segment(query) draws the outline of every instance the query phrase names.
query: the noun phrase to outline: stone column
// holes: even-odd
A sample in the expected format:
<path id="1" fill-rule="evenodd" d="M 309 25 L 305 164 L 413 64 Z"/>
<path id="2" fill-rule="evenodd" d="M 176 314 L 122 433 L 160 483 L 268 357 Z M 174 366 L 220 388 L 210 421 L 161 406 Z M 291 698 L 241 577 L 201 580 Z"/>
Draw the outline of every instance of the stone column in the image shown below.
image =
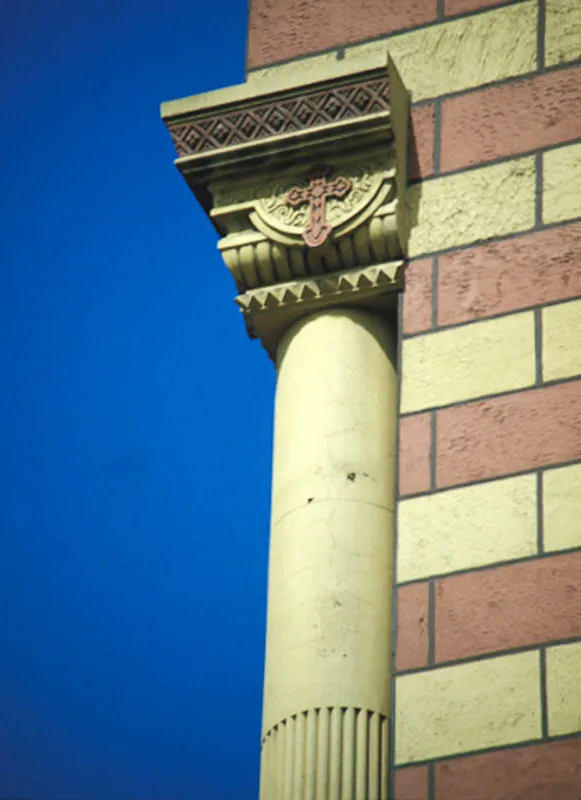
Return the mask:
<path id="1" fill-rule="evenodd" d="M 258 338 L 277 367 L 276 407 L 260 800 L 387 800 L 391 674 L 391 617 L 396 409 L 396 299 L 403 282 L 404 224 L 406 169 L 407 95 L 390 60 L 374 55 L 364 60 L 325 63 L 314 75 L 297 70 L 297 80 L 268 78 L 163 105 L 162 112 L 179 154 L 178 167 L 220 234 L 219 250 L 237 285 L 237 302 L 251 337 Z"/>
<path id="2" fill-rule="evenodd" d="M 269 575 L 261 798 L 344 799 L 387 798 L 388 713 L 390 689 L 391 617 L 396 401 L 395 339 L 392 325 L 384 315 L 342 308 L 315 313 L 293 325 L 278 346 L 272 512 Z"/>

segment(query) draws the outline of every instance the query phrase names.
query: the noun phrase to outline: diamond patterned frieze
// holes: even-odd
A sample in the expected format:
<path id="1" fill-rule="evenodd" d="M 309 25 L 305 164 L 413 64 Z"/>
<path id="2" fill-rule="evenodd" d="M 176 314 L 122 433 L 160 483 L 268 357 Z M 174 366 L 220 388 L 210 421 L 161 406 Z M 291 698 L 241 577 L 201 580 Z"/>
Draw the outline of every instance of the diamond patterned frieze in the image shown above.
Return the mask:
<path id="1" fill-rule="evenodd" d="M 222 147 L 232 143 L 233 139 L 246 142 L 286 132 L 293 132 L 309 126 L 318 126 L 362 115 L 390 111 L 389 79 L 385 77 L 373 80 L 362 80 L 353 85 L 345 85 L 333 90 L 312 91 L 289 100 L 273 99 L 260 102 L 242 114 L 225 111 L 214 117 L 169 123 L 170 134 L 179 155 L 184 156 Z"/>

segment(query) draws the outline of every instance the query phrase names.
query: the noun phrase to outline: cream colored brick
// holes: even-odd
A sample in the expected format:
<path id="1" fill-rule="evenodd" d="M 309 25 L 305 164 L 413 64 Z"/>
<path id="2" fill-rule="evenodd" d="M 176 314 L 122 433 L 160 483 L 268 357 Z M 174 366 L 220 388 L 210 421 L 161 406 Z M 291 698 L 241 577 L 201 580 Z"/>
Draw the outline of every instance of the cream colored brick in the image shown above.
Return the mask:
<path id="1" fill-rule="evenodd" d="M 547 694 L 549 735 L 561 735 L 581 731 L 581 643 L 571 644 L 548 648 L 546 653 L 547 663 Z"/>
<path id="2" fill-rule="evenodd" d="M 543 155 L 543 221 L 547 223 L 563 221 L 581 216 L 581 143 L 569 146 L 556 148 L 547 152 Z"/>
<path id="3" fill-rule="evenodd" d="M 546 20 L 545 61 L 546 65 L 550 65 L 572 61 L 581 58 L 581 2 L 577 0 L 546 0 Z"/>
<path id="4" fill-rule="evenodd" d="M 534 475 L 524 475 L 441 492 L 426 496 L 400 501 L 398 508 L 397 576 L 399 582 L 403 582 L 528 556 L 537 553 L 536 479 Z"/>
<path id="5" fill-rule="evenodd" d="M 406 413 L 530 386 L 535 382 L 535 329 L 533 313 L 527 312 L 470 324 L 452 329 L 404 340 L 402 363 L 402 388 L 401 411 Z"/>
<path id="6" fill-rule="evenodd" d="M 572 302 L 563 303 L 545 308 L 542 317 L 543 345 L 543 380 L 561 379 L 581 374 L 581 300 L 576 300 Z"/>
<path id="7" fill-rule="evenodd" d="M 414 256 L 513 233 L 531 228 L 535 220 L 535 167 L 533 158 L 527 157 L 427 181 L 410 187 L 406 199 L 409 236 L 408 251 L 410 256 Z"/>
<path id="8" fill-rule="evenodd" d="M 543 474 L 543 514 L 544 518 L 543 529 L 544 550 L 549 551 L 555 551 L 581 547 L 581 464 L 574 465 L 548 470 Z"/>
<path id="9" fill-rule="evenodd" d="M 345 59 L 351 59 L 370 52 L 389 52 L 414 102 L 486 84 L 531 71 L 536 68 L 536 2 L 524 2 L 515 5 L 401 34 L 390 36 L 374 42 L 346 48 Z M 270 80 L 275 73 L 287 72 L 315 78 L 326 63 L 336 60 L 335 51 L 277 67 L 270 67 L 250 73 L 249 80 Z"/>
<path id="10" fill-rule="evenodd" d="M 541 733 L 540 686 L 540 660 L 538 650 L 524 653 L 479 661 L 396 678 L 396 764 L 402 764 L 539 738 Z"/>

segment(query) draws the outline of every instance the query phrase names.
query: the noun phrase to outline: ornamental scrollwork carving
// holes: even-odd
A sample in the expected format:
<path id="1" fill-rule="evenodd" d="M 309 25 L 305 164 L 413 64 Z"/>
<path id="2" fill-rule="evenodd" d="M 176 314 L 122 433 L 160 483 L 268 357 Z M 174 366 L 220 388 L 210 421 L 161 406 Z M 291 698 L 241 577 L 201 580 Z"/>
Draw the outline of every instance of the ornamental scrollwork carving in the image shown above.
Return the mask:
<path id="1" fill-rule="evenodd" d="M 247 219 L 247 230 L 262 233 L 265 238 L 272 242 L 290 247 L 314 246 L 304 239 L 309 226 L 311 207 L 308 201 L 297 205 L 289 201 L 289 196 L 301 190 L 308 191 L 312 167 L 292 170 L 257 185 L 247 184 L 234 187 L 224 183 L 211 184 L 214 207 L 212 215 L 216 220 L 221 219 L 229 233 L 239 233 L 242 218 Z M 328 240 L 336 242 L 351 233 L 368 219 L 382 206 L 395 200 L 395 164 L 392 156 L 384 154 L 364 160 L 339 162 L 332 166 L 327 165 L 327 179 L 331 186 L 340 179 L 346 182 L 349 191 L 330 193 L 325 197 L 324 222 L 329 228 L 330 236 L 323 239 L 322 244 Z"/>

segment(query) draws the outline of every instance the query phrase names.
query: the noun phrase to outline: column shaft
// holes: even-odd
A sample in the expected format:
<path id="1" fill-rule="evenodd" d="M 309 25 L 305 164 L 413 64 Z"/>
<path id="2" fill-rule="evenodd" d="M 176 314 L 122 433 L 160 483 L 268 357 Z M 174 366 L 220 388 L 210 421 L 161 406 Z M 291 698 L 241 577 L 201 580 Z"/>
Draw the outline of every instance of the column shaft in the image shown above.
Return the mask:
<path id="1" fill-rule="evenodd" d="M 387 795 L 387 736 L 390 688 L 392 578 L 396 408 L 395 338 L 387 318 L 371 312 L 341 309 L 320 312 L 298 322 L 285 334 L 278 351 L 264 706 L 261 800 L 383 800 Z"/>

